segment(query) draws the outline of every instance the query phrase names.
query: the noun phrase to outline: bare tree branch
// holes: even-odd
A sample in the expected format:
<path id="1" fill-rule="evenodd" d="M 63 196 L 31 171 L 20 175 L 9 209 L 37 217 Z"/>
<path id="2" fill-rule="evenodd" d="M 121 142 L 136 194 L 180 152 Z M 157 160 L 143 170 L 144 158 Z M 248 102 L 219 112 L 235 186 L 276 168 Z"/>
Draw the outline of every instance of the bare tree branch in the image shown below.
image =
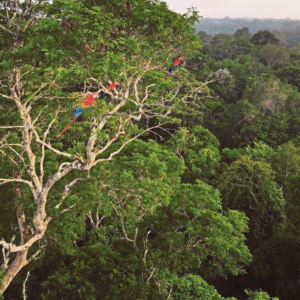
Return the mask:
<path id="1" fill-rule="evenodd" d="M 1 25 L 0 24 L 0 28 L 5 31 L 11 34 L 11 35 L 15 35 L 14 34 L 12 31 Z"/>
<path id="2" fill-rule="evenodd" d="M 82 178 L 78 178 L 74 180 L 65 186 L 62 197 L 61 198 L 59 202 L 55 207 L 57 209 L 61 206 L 66 198 L 70 193 L 72 188 L 79 182 L 85 180 Z"/>
<path id="3" fill-rule="evenodd" d="M 67 208 L 61 211 L 61 213 L 65 213 L 69 211 L 77 205 L 79 203 L 76 203 Z"/>
<path id="4" fill-rule="evenodd" d="M 5 248 L 2 248 L 3 263 L 2 264 L 0 268 L 3 270 L 6 270 L 8 268 L 8 264 L 10 259 L 9 256 L 10 252 L 8 250 L 7 252 Z"/>
<path id="5" fill-rule="evenodd" d="M 0 178 L 0 185 L 2 185 L 13 182 L 18 182 L 27 184 L 30 188 L 34 197 L 35 199 L 36 197 L 36 192 L 34 187 L 31 181 L 26 180 L 18 178 L 12 179 L 8 179 Z"/>
<path id="6" fill-rule="evenodd" d="M 120 213 L 112 203 L 112 206 L 120 220 L 121 224 L 122 231 L 126 240 L 130 242 L 134 243 L 134 240 L 129 238 L 127 234 L 124 222 L 121 214 Z"/>
<path id="7" fill-rule="evenodd" d="M 24 128 L 24 126 L 0 126 L 0 129 L 9 129 L 20 128 Z"/>
<path id="8" fill-rule="evenodd" d="M 30 270 L 29 272 L 28 270 L 27 275 L 23 283 L 23 288 L 22 292 L 23 300 L 27 300 L 26 289 L 26 284 L 30 274 Z"/>

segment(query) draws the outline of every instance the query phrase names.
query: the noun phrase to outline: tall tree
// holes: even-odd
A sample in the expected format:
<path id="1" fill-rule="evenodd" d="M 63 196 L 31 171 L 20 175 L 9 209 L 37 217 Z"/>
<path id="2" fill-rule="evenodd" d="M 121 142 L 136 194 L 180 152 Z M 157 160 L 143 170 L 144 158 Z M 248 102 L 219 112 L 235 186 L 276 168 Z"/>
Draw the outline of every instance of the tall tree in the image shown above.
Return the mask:
<path id="1" fill-rule="evenodd" d="M 286 47 L 278 45 L 276 45 L 268 43 L 269 44 L 267 44 L 263 46 L 258 50 L 257 57 L 259 59 L 266 64 L 268 68 L 273 68 L 276 64 L 286 62 L 289 60 L 289 52 Z"/>
<path id="2" fill-rule="evenodd" d="M 245 27 L 242 28 L 237 30 L 234 34 L 235 37 L 240 38 L 246 37 L 250 35 L 250 33 L 249 28 Z"/>
<path id="3" fill-rule="evenodd" d="M 251 249 L 255 249 L 274 234 L 280 227 L 281 222 L 285 219 L 285 212 L 284 208 L 285 204 L 281 189 L 277 185 L 274 177 L 274 173 L 270 165 L 263 160 L 259 161 L 249 155 L 243 155 L 230 166 L 226 169 L 220 178 L 219 186 L 224 200 L 224 206 L 242 211 L 248 216 L 250 220 L 249 225 L 250 229 L 248 239 L 248 244 Z"/>
<path id="4" fill-rule="evenodd" d="M 190 27 L 198 17 L 193 11 L 189 14 L 179 15 L 169 10 L 164 2 L 135 0 L 131 3 L 130 14 L 124 7 L 124 1 L 117 0 L 90 1 L 75 1 L 57 0 L 52 2 L 40 0 L 32 1 L 4 1 L 0 4 L 2 22 L 0 28 L 5 40 L 5 44 L 0 53 L 1 61 L 0 96 L 8 113 L 1 121 L 1 155 L 8 159 L 6 173 L 0 180 L 0 185 L 9 184 L 13 187 L 15 195 L 15 212 L 17 216 L 18 230 L 11 232 L 11 237 L 0 241 L 3 254 L 2 269 L 4 273 L 0 292 L 3 293 L 21 269 L 37 257 L 44 246 L 42 240 L 53 217 L 47 210 L 49 199 L 60 209 L 63 202 L 73 188 L 97 165 L 111 160 L 122 151 L 124 147 L 145 133 L 161 126 L 165 122 L 170 122 L 169 115 L 174 107 L 180 100 L 180 91 L 188 77 L 188 72 L 183 70 L 182 76 L 164 79 L 165 71 L 173 56 L 180 54 L 187 57 L 200 46 L 197 34 L 191 33 Z M 102 105 L 90 112 L 86 122 L 75 124 L 72 129 L 61 138 L 55 137 L 69 120 L 69 112 L 90 91 L 97 92 L 105 91 L 111 100 L 103 101 Z M 108 91 L 105 83 L 115 80 L 122 81 L 122 87 L 115 91 Z M 192 93 L 199 90 L 200 83 Z M 13 238 L 18 231 L 19 238 Z"/>
<path id="5" fill-rule="evenodd" d="M 250 40 L 250 42 L 256 45 L 262 46 L 268 44 L 278 44 L 279 42 L 279 41 L 275 36 L 275 35 L 270 32 L 265 30 L 266 31 L 259 31 L 258 33 L 254 34 Z"/>

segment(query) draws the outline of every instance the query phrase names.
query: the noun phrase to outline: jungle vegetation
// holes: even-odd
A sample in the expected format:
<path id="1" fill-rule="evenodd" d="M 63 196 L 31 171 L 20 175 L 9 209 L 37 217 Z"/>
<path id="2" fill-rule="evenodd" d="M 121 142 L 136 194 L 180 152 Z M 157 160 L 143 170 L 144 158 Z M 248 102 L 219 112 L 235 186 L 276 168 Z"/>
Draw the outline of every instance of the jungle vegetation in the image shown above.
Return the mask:
<path id="1" fill-rule="evenodd" d="M 271 31 L 263 30 L 253 34 L 244 26 L 232 34 L 221 33 L 214 36 L 192 30 L 200 15 L 193 9 L 182 15 L 172 12 L 163 1 L 155 0 L 52 0 L 4 1 L 0 3 L 0 198 L 1 295 L 4 299 L 153 300 L 296 300 L 300 292 L 299 188 L 300 172 L 300 50 L 286 47 Z M 72 118 L 72 113 L 86 95 L 99 90 L 110 95 L 84 113 L 61 137 L 56 136 Z M 171 75 L 167 72 L 175 57 L 184 57 L 184 63 Z M 106 86 L 115 80 L 121 83 L 115 90 L 107 91 Z"/>

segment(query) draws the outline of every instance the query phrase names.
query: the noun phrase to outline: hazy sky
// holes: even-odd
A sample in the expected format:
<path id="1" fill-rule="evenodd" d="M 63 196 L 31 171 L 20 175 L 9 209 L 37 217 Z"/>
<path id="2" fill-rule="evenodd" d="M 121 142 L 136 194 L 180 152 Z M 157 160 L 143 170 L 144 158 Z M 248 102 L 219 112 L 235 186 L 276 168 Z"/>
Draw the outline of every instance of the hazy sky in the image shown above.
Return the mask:
<path id="1" fill-rule="evenodd" d="M 233 18 L 240 17 L 269 18 L 283 18 L 300 19 L 300 0 L 163 0 L 168 3 L 170 8 L 178 12 L 182 13 L 186 12 L 186 8 L 191 7 L 197 7 L 203 17 L 209 17 L 220 18 L 228 16 Z"/>

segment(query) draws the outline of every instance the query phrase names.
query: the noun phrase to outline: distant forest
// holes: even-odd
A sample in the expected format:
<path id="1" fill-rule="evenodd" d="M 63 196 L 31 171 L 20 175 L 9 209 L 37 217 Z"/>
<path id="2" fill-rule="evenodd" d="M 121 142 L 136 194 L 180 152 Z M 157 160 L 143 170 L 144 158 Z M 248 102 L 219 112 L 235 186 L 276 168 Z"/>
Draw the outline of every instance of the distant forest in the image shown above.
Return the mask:
<path id="1" fill-rule="evenodd" d="M 282 19 L 246 19 L 240 18 L 236 19 L 230 18 L 217 19 L 209 18 L 202 18 L 196 26 L 196 31 L 203 31 L 210 35 L 214 35 L 220 33 L 225 33 L 232 34 L 237 30 L 244 27 L 248 27 L 251 33 L 255 33 L 261 30 L 269 30 L 274 34 L 286 45 L 292 47 L 300 44 L 300 20 Z"/>

